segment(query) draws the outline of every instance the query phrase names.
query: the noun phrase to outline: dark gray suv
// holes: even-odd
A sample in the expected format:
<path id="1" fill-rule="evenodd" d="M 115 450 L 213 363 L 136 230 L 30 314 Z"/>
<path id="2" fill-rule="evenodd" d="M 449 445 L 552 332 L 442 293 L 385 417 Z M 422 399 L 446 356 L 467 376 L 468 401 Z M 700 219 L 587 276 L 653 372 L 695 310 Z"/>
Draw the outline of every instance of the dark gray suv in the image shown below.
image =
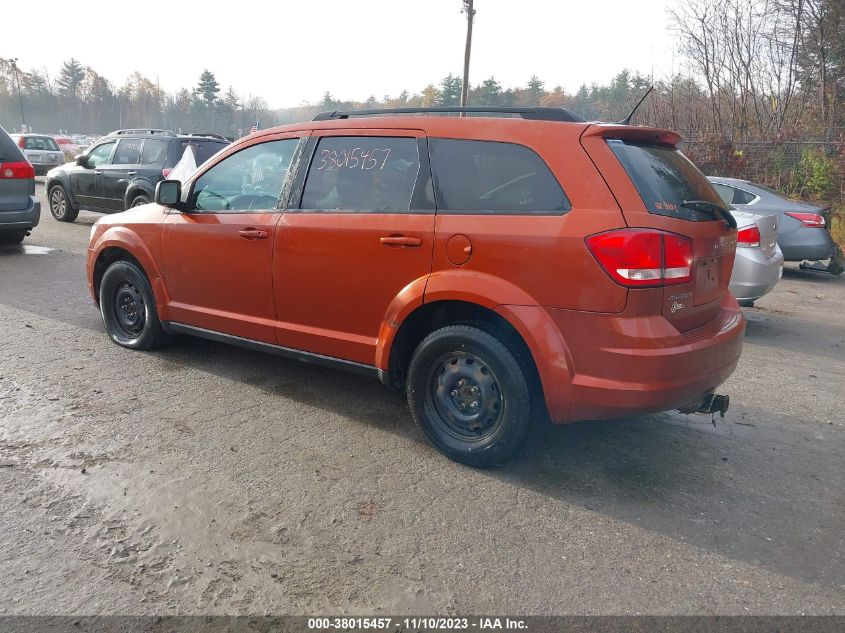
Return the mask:
<path id="1" fill-rule="evenodd" d="M 31 229 L 38 225 L 40 217 L 40 203 L 35 195 L 35 172 L 32 164 L 28 162 L 18 147 L 11 139 L 4 129 L 0 126 L 0 244 L 19 244 Z"/>
<path id="2" fill-rule="evenodd" d="M 56 220 L 73 223 L 81 209 L 104 213 L 114 213 L 151 202 L 154 198 L 156 184 L 165 178 L 182 157 L 187 147 L 192 146 L 197 167 L 230 143 L 223 136 L 208 134 L 179 135 L 169 130 L 147 129 L 127 129 L 113 132 L 99 140 L 73 162 L 48 171 L 45 183 L 50 211 Z"/>

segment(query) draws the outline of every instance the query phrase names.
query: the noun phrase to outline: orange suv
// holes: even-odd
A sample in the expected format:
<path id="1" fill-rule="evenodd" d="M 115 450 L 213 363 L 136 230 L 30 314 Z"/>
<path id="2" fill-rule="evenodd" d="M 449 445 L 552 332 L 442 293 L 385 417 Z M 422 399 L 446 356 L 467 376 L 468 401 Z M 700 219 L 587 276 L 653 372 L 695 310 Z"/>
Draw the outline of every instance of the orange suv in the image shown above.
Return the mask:
<path id="1" fill-rule="evenodd" d="M 678 149 L 679 136 L 663 129 L 590 123 L 561 108 L 441 108 L 323 113 L 313 121 L 261 131 L 230 145 L 184 182 L 159 182 L 154 203 L 100 219 L 92 230 L 87 263 L 89 285 L 111 339 L 125 347 L 146 351 L 162 344 L 174 333 L 189 334 L 373 375 L 392 388 L 405 388 L 412 415 L 427 438 L 448 457 L 477 467 L 501 464 L 518 448 L 535 418 L 563 422 L 670 410 L 724 412 L 729 401 L 713 392 L 732 372 L 740 358 L 745 322 L 728 288 L 736 246 L 735 224 L 709 182 Z"/>

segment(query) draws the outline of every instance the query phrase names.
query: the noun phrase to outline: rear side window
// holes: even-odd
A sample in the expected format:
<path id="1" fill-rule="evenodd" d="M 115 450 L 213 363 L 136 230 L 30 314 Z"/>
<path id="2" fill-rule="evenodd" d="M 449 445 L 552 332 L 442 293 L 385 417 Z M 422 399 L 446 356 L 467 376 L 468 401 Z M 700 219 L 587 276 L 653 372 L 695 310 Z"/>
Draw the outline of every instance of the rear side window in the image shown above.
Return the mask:
<path id="1" fill-rule="evenodd" d="M 140 163 L 144 165 L 155 165 L 163 162 L 166 156 L 168 143 L 166 140 L 149 138 L 144 141 L 142 149 Z"/>
<path id="2" fill-rule="evenodd" d="M 300 207 L 305 210 L 341 210 L 383 212 L 409 212 L 415 186 L 420 169 L 418 145 L 416 138 L 361 136 L 357 137 L 324 137 L 319 140 L 307 175 Z"/>
<path id="3" fill-rule="evenodd" d="M 54 139 L 49 137 L 25 137 L 25 148 L 29 150 L 56 151 L 61 151 Z"/>
<path id="4" fill-rule="evenodd" d="M 608 144 L 622 165 L 635 186 L 648 211 L 654 214 L 694 221 L 713 221 L 714 215 L 705 210 L 688 208 L 683 204 L 693 201 L 705 201 L 724 208 L 725 203 L 707 179 L 682 152 L 671 146 L 639 143 L 608 138 Z"/>
<path id="5" fill-rule="evenodd" d="M 142 141 L 141 139 L 122 139 L 119 142 L 111 163 L 116 165 L 137 164 L 140 162 L 140 152 Z"/>
<path id="6" fill-rule="evenodd" d="M 0 127 L 0 162 L 16 162 L 22 160 L 22 155 L 14 140 L 8 136 L 6 132 Z"/>
<path id="7" fill-rule="evenodd" d="M 562 188 L 543 160 L 532 150 L 522 145 L 499 142 L 447 139 L 430 139 L 430 152 L 438 211 L 466 212 L 500 214 L 561 214 L 569 210 L 571 206 Z"/>
<path id="8" fill-rule="evenodd" d="M 173 160 L 173 167 L 181 158 L 188 145 L 192 146 L 197 166 L 201 165 L 222 149 L 228 145 L 227 143 L 212 141 L 199 141 L 186 139 L 182 139 L 178 143 L 176 154 Z"/>

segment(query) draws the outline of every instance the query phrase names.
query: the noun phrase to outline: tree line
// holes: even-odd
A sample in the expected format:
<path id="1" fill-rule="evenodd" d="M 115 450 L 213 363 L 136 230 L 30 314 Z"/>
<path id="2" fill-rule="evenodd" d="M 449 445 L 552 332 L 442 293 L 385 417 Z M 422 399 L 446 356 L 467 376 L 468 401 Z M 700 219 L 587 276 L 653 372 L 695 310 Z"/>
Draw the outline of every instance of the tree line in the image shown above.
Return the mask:
<path id="1" fill-rule="evenodd" d="M 845 0 L 681 0 L 668 12 L 678 54 L 677 69 L 658 79 L 624 69 L 608 83 L 584 85 L 573 94 L 534 75 L 521 87 L 505 87 L 493 76 L 470 86 L 469 104 L 483 106 L 564 106 L 589 120 L 620 121 L 652 84 L 654 89 L 633 121 L 682 131 L 687 137 L 728 139 L 734 141 L 806 138 L 833 141 L 845 128 Z M 459 105 L 462 82 L 460 75 L 451 74 L 416 91 L 352 101 L 338 98 L 327 91 L 319 103 L 273 110 L 262 97 L 240 95 L 230 86 L 224 91 L 211 70 L 205 70 L 194 85 L 171 93 L 162 90 L 157 82 L 136 71 L 119 85 L 73 58 L 64 62 L 55 78 L 45 69 L 16 70 L 11 60 L 0 58 L 0 120 L 8 130 L 21 127 L 21 101 L 28 126 L 47 133 L 60 130 L 99 134 L 122 127 L 161 127 L 184 131 L 216 132 L 232 138 L 245 133 L 257 122 L 264 127 L 305 120 L 322 110 L 412 106 Z"/>

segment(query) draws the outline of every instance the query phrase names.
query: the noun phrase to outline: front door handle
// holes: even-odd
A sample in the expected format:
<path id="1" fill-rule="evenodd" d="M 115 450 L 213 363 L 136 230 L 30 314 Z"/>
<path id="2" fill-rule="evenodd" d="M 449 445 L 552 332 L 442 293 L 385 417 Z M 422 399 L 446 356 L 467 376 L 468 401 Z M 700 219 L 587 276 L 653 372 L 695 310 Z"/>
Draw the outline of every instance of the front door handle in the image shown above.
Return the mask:
<path id="1" fill-rule="evenodd" d="M 418 237 L 395 236 L 380 237 L 380 243 L 389 246 L 419 247 L 422 243 L 422 239 Z"/>
<path id="2" fill-rule="evenodd" d="M 96 175 L 101 175 L 102 173 L 102 171 L 100 170 L 95 170 L 94 173 Z"/>
<path id="3" fill-rule="evenodd" d="M 137 175 L 138 172 L 136 171 L 128 171 L 127 174 L 129 176 L 133 176 Z"/>
<path id="4" fill-rule="evenodd" d="M 253 228 L 247 228 L 238 231 L 239 235 L 247 239 L 263 239 L 268 237 L 268 232 L 264 230 L 261 230 Z"/>

